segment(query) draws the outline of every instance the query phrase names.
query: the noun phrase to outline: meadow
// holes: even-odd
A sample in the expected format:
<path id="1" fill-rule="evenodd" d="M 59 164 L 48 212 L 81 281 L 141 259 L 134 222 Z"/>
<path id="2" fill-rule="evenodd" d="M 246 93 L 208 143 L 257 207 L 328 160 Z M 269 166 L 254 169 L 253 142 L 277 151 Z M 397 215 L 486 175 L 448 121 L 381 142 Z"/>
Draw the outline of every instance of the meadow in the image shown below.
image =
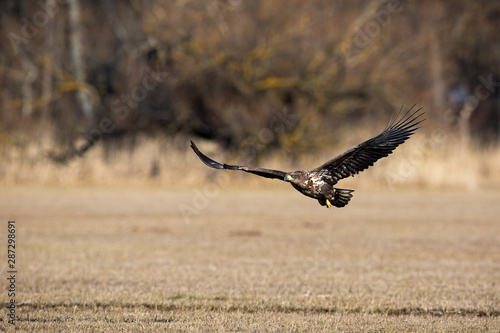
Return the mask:
<path id="1" fill-rule="evenodd" d="M 382 332 L 500 332 L 500 211 L 498 191 L 376 190 L 356 191 L 350 204 L 342 209 L 326 209 L 283 184 L 271 188 L 239 187 L 231 183 L 219 188 L 214 182 L 177 190 L 165 190 L 157 187 L 51 186 L 15 186 L 2 188 L 0 200 L 1 238 L 4 250 L 7 237 L 7 220 L 15 219 L 17 228 L 16 328 L 21 331 L 140 332 L 158 331 L 173 332 L 299 332 L 303 331 Z M 13 329 L 7 322 L 7 280 L 2 277 L 2 330 Z"/>
<path id="2" fill-rule="evenodd" d="M 230 0 L 192 1 L 43 1 L 0 1 L 0 136 L 0 278 L 1 296 L 0 329 L 27 332 L 302 332 L 500 332 L 500 126 L 498 114 L 500 92 L 498 3 L 493 1 L 363 1 L 252 1 Z M 355 145 L 379 134 L 397 111 L 415 104 L 424 111 L 426 120 L 414 136 L 394 153 L 357 177 L 343 180 L 338 187 L 356 190 L 348 207 L 327 209 L 283 183 L 208 169 L 188 147 L 191 139 L 208 155 L 223 162 L 292 171 L 313 168 Z M 15 326 L 8 323 L 13 299 Z M 15 255 L 7 252 L 12 242 L 15 229 Z"/>

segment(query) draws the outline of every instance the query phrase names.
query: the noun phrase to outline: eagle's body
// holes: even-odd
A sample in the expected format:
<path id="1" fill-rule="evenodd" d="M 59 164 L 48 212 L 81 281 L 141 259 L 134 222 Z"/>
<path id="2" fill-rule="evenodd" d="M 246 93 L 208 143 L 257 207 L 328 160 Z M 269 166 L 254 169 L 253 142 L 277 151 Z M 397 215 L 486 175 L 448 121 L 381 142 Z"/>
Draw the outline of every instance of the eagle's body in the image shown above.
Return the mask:
<path id="1" fill-rule="evenodd" d="M 333 184 L 323 181 L 321 177 L 317 175 L 312 175 L 307 171 L 301 170 L 289 173 L 285 176 L 284 180 L 290 182 L 293 187 L 306 196 L 317 199 L 320 204 L 329 208 L 332 206 L 341 207 L 346 206 L 352 195 L 353 190 L 347 190 L 335 188 L 333 187 L 334 183 Z"/>
<path id="2" fill-rule="evenodd" d="M 215 161 L 200 152 L 191 140 L 191 147 L 202 161 L 208 166 L 217 169 L 240 170 L 268 178 L 279 179 L 283 181 L 290 182 L 292 186 L 304 195 L 317 199 L 320 204 L 329 208 L 333 206 L 340 207 L 347 205 L 352 196 L 353 190 L 335 188 L 334 186 L 340 180 L 356 174 L 366 169 L 378 160 L 391 154 L 394 149 L 405 141 L 418 129 L 417 125 L 424 120 L 419 120 L 423 113 L 419 113 L 420 108 L 411 114 L 412 106 L 400 119 L 398 114 L 395 119 L 390 121 L 385 130 L 380 134 L 352 148 L 314 169 L 289 172 L 261 168 L 249 166 L 241 166 L 222 164 Z"/>

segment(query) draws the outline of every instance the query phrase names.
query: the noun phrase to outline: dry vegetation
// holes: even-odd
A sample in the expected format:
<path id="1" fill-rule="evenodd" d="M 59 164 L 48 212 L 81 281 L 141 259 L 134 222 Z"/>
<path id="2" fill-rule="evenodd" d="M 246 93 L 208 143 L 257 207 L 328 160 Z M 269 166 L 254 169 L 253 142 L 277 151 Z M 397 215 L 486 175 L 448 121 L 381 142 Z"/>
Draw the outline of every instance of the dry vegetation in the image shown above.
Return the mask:
<path id="1" fill-rule="evenodd" d="M 35 184 L 44 185 L 60 184 L 73 185 L 110 185 L 114 186 L 133 185 L 178 189 L 213 182 L 218 173 L 204 166 L 189 147 L 189 138 L 179 136 L 174 140 L 159 136 L 144 135 L 133 137 L 133 146 L 126 149 L 113 147 L 117 145 L 128 145 L 121 140 L 117 143 L 100 144 L 81 158 L 77 158 L 65 163 L 54 163 L 48 156 L 40 156 L 39 144 L 31 144 L 26 156 L 24 148 L 16 147 L 8 150 L 0 151 L 4 163 L 0 170 L 5 185 Z M 342 181 L 343 186 L 350 186 L 356 189 L 387 189 L 392 191 L 404 188 L 463 190 L 494 189 L 500 188 L 500 151 L 496 148 L 483 149 L 478 147 L 464 149 L 451 134 L 435 142 L 431 141 L 424 128 L 395 151 L 393 155 L 381 160 L 373 167 L 356 177 Z M 379 133 L 383 128 L 382 123 L 380 128 L 358 134 L 342 144 L 327 146 L 321 151 L 312 151 L 295 158 L 285 150 L 276 150 L 273 154 L 260 159 L 257 164 L 261 166 L 288 171 L 313 168 L 354 145 Z M 204 140 L 195 141 L 205 153 L 222 162 L 237 164 L 255 163 L 247 158 L 244 149 L 232 153 L 225 151 L 216 143 Z M 243 186 L 275 187 L 281 184 L 245 174 L 229 173 L 233 183 Z"/>
<path id="2" fill-rule="evenodd" d="M 330 331 L 494 332 L 500 330 L 500 266 L 500 236 L 498 192 L 485 191 L 472 193 L 430 192 L 357 192 L 348 208 L 328 210 L 287 188 L 246 191 L 237 190 L 229 183 L 219 191 L 212 190 L 207 206 L 193 201 L 197 191 L 206 192 L 204 187 L 175 192 L 156 190 L 85 188 L 15 188 L 2 190 L 0 219 L 5 220 L 15 215 L 18 226 L 18 328 L 23 331 L 228 331 L 263 332 Z M 186 206 L 198 207 L 197 213 L 183 213 Z"/>
<path id="3" fill-rule="evenodd" d="M 17 325 L 19 331 L 144 331 L 204 331 L 291 332 L 301 331 L 466 332 L 500 332 L 500 227 L 499 223 L 500 143 L 499 1 L 434 1 L 220 0 L 150 1 L 8 0 L 0 2 L 0 225 L 11 218 L 18 222 L 19 259 Z M 312 168 L 350 147 L 379 133 L 402 104 L 423 106 L 427 120 L 407 144 L 356 178 L 345 180 L 341 186 L 357 190 L 347 208 L 327 210 L 284 184 L 236 173 L 222 173 L 206 168 L 187 147 L 193 138 L 204 152 L 223 161 L 288 170 Z M 2 313 L 0 330 L 9 328 Z M 1 245 L 6 238 L 5 229 L 0 228 Z"/>
<path id="4" fill-rule="evenodd" d="M 214 141 L 234 157 L 249 163 L 261 163 L 276 159 L 281 163 L 317 162 L 314 157 L 324 152 L 329 155 L 379 132 L 391 114 L 405 102 L 407 107 L 415 102 L 424 108 L 428 119 L 420 134 L 435 140 L 422 144 L 429 171 L 438 169 L 433 184 L 454 186 L 497 182 L 499 129 L 498 104 L 500 75 L 497 64 L 500 54 L 497 26 L 500 4 L 490 1 L 360 1 L 245 1 L 241 0 L 175 1 L 152 0 L 147 2 L 106 0 L 102 2 L 58 1 L 8 0 L 1 3 L 0 54 L 0 181 L 7 183 L 55 183 L 61 180 L 52 170 L 60 170 L 60 163 L 79 164 L 74 177 L 66 177 L 67 182 L 104 181 L 109 169 L 117 181 L 142 181 L 150 175 L 154 183 L 170 184 L 172 164 L 168 159 L 186 148 L 187 138 L 204 138 Z M 451 163 L 463 164 L 464 156 L 469 156 L 466 167 L 477 180 L 463 179 L 459 171 L 441 176 Z M 103 142 L 99 152 L 78 163 L 72 162 L 89 144 L 102 136 Z M 411 183 L 427 186 L 426 180 Z"/>

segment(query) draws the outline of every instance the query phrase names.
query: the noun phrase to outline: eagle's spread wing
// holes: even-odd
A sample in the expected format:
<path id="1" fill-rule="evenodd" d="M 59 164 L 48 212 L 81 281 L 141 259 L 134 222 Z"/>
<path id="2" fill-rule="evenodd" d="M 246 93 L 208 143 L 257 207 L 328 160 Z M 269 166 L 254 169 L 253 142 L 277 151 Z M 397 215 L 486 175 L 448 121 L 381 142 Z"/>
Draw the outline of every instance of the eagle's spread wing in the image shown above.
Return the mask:
<path id="1" fill-rule="evenodd" d="M 191 147 L 201 160 L 208 166 L 217 169 L 240 170 L 258 175 L 263 177 L 284 180 L 284 178 L 287 173 L 282 171 L 249 166 L 238 166 L 234 165 L 222 164 L 211 159 L 199 151 L 199 150 L 192 140 L 191 142 Z"/>
<path id="2" fill-rule="evenodd" d="M 418 119 L 424 114 L 419 112 L 422 108 L 412 112 L 414 105 L 400 118 L 401 110 L 395 118 L 390 120 L 385 130 L 380 134 L 364 142 L 353 147 L 317 168 L 308 171 L 311 177 L 322 180 L 333 185 L 342 179 L 355 175 L 371 166 L 378 160 L 391 154 L 395 148 L 404 142 L 419 128 L 416 126 L 426 119 Z"/>

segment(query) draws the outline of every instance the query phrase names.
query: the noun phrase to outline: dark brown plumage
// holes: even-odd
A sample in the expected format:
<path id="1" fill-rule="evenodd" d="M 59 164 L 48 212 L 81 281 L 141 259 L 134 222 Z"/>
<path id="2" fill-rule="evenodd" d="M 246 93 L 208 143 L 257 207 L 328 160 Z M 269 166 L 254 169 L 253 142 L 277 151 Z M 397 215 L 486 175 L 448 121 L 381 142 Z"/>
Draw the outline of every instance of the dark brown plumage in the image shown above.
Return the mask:
<path id="1" fill-rule="evenodd" d="M 296 189 L 304 195 L 317 199 L 320 204 L 329 208 L 333 206 L 340 207 L 347 205 L 352 196 L 353 190 L 341 189 L 332 187 L 340 180 L 355 175 L 371 166 L 378 160 L 391 154 L 395 148 L 406 141 L 419 127 L 416 126 L 425 119 L 420 119 L 423 114 L 419 109 L 412 112 L 414 105 L 400 118 L 401 110 L 395 118 L 390 120 L 385 130 L 380 134 L 364 142 L 353 147 L 318 167 L 310 170 L 303 170 L 288 172 L 249 166 L 241 166 L 222 164 L 211 159 L 199 151 L 195 144 L 191 140 L 191 147 L 198 156 L 207 166 L 218 169 L 240 170 L 268 178 L 273 178 L 289 182 Z"/>

